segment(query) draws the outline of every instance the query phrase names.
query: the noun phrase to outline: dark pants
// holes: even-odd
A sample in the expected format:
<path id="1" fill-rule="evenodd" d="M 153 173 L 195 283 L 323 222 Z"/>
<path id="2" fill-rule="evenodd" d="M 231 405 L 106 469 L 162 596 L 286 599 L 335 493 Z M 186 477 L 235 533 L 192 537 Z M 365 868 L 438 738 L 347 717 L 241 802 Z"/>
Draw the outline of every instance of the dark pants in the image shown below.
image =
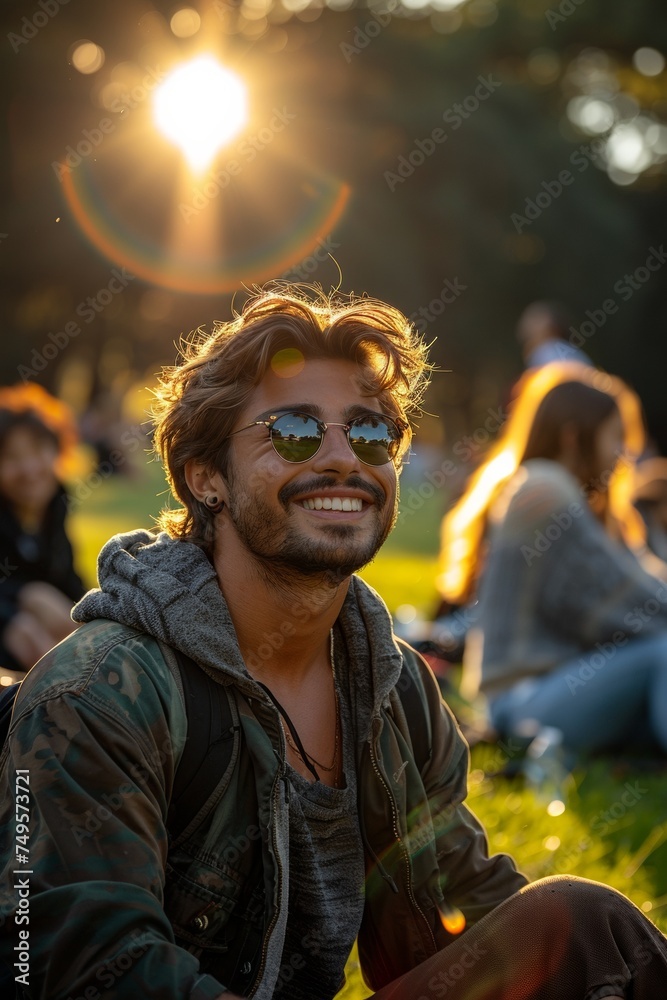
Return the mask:
<path id="1" fill-rule="evenodd" d="M 372 996 L 376 1000 L 562 1000 L 598 1000 L 616 995 L 631 1000 L 659 1000 L 667 997 L 667 940 L 636 906 L 615 890 L 597 882 L 570 876 L 554 876 L 539 880 L 512 896 L 445 949 Z"/>

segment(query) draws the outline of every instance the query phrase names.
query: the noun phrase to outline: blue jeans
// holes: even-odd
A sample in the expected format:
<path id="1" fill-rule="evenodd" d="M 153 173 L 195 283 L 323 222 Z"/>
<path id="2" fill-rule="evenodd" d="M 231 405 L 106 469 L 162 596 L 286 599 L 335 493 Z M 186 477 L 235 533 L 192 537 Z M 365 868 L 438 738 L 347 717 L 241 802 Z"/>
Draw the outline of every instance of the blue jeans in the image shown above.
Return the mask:
<path id="1" fill-rule="evenodd" d="M 542 725 L 554 726 L 562 731 L 564 746 L 575 751 L 597 751 L 620 744 L 638 746 L 656 744 L 667 754 L 667 632 L 648 637 L 631 639 L 622 646 L 611 642 L 599 643 L 595 648 L 543 675 L 519 682 L 490 701 L 489 706 L 492 724 L 501 734 L 512 734 L 524 720 L 535 720 Z"/>

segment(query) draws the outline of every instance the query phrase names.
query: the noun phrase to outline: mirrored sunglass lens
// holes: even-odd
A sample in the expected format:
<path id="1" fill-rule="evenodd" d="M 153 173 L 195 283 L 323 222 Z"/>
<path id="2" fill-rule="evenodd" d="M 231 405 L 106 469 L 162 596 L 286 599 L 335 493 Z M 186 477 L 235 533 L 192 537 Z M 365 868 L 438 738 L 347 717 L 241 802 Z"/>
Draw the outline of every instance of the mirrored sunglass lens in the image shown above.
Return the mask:
<path id="1" fill-rule="evenodd" d="M 381 418 L 371 417 L 363 417 L 352 421 L 349 434 L 350 445 L 360 460 L 366 464 L 377 466 L 387 464 L 396 454 L 400 441 L 400 434 L 397 427 L 391 423 Z"/>
<path id="2" fill-rule="evenodd" d="M 296 413 L 291 413 L 280 416 L 274 423 L 271 432 L 271 437 L 274 448 L 283 459 L 292 462 L 303 462 L 314 456 L 321 444 L 321 436 L 317 422 L 313 417 L 306 414 Z"/>

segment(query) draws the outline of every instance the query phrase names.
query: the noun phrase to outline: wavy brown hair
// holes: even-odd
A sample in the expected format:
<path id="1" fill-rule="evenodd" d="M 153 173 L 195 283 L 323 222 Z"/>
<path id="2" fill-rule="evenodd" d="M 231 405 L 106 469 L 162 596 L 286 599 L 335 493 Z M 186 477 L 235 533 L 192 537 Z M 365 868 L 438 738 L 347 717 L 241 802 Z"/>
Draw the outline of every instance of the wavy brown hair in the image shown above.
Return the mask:
<path id="1" fill-rule="evenodd" d="M 400 310 L 373 298 L 330 296 L 314 287 L 276 284 L 253 295 L 231 321 L 216 323 L 210 336 L 199 330 L 182 346 L 182 364 L 164 370 L 154 393 L 155 450 L 163 461 L 172 493 L 184 506 L 161 511 L 157 524 L 174 537 L 208 547 L 211 541 L 213 514 L 191 494 L 185 479 L 185 464 L 192 459 L 226 475 L 230 434 L 247 400 L 281 350 L 296 349 L 304 359 L 345 359 L 357 363 L 363 393 L 377 396 L 385 413 L 407 421 L 418 413 L 431 369 L 426 357 L 426 345 Z"/>

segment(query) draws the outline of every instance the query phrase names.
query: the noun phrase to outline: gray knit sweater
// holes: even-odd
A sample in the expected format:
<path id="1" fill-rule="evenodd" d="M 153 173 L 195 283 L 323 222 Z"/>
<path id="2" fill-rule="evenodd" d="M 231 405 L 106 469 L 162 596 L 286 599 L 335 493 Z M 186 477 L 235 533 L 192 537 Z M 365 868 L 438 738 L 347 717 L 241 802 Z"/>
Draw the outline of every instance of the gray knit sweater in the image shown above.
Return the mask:
<path id="1" fill-rule="evenodd" d="M 524 463 L 500 494 L 490 509 L 488 532 L 489 548 L 480 586 L 479 622 L 468 638 L 464 663 L 465 685 L 470 694 L 480 689 L 492 697 L 521 679 L 541 674 L 598 647 L 608 643 L 619 645 L 667 628 L 667 585 L 647 573 L 629 549 L 611 539 L 592 512 L 579 482 L 559 463 L 537 458 Z"/>

